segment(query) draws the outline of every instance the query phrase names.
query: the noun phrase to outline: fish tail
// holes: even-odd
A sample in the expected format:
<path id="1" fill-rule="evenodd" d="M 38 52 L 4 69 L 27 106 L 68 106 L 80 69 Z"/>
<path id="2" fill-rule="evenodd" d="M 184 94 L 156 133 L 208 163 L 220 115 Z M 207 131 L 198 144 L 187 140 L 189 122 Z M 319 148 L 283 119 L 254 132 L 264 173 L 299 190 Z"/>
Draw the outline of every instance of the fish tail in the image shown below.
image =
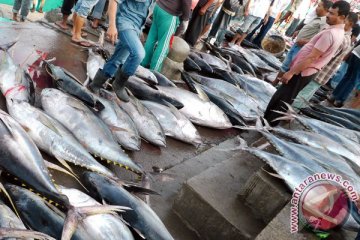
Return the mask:
<path id="1" fill-rule="evenodd" d="M 34 231 L 26 230 L 22 229 L 6 228 L 0 228 L 0 237 L 1 239 L 6 238 L 17 238 L 15 239 L 22 238 L 20 239 L 27 238 L 31 238 L 43 240 L 55 240 L 55 238 L 53 238 L 43 233 L 38 232 Z"/>
<path id="2" fill-rule="evenodd" d="M 0 50 L 2 50 L 6 52 L 17 43 L 18 39 L 17 40 L 4 44 L 0 45 Z"/>
<path id="3" fill-rule="evenodd" d="M 115 212 L 123 212 L 127 210 L 131 210 L 130 208 L 126 207 L 119 206 L 101 205 L 95 205 L 97 206 L 78 207 L 70 206 L 65 219 L 63 228 L 62 233 L 61 240 L 70 240 L 72 236 L 76 230 L 79 223 L 80 222 L 84 219 L 89 216 L 101 214 L 111 214 Z"/>

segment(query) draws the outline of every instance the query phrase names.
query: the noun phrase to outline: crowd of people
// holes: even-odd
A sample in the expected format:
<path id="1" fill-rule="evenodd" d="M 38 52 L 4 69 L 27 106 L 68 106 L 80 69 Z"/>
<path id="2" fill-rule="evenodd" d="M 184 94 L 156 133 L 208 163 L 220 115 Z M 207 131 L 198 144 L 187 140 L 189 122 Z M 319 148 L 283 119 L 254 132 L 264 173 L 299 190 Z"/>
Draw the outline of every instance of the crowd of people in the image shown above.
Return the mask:
<path id="1" fill-rule="evenodd" d="M 297 109 L 304 107 L 304 102 L 308 101 L 320 87 L 325 85 L 334 88 L 333 94 L 327 98 L 336 106 L 342 106 L 355 87 L 359 88 L 359 78 L 360 46 L 357 42 L 360 29 L 358 15 L 350 10 L 350 5 L 347 1 L 312 0 L 156 0 L 64 0 L 61 10 L 62 20 L 56 23 L 61 28 L 65 30 L 69 28 L 67 24 L 69 16 L 73 14 L 72 42 L 85 47 L 91 47 L 93 43 L 85 39 L 86 33 L 82 31 L 85 22 L 90 16 L 92 20 L 91 25 L 94 29 L 98 27 L 105 13 L 107 13 L 107 37 L 113 44 L 118 39 L 114 54 L 98 72 L 88 88 L 96 93 L 108 79 L 113 79 L 113 87 L 118 97 L 124 101 L 128 101 L 129 97 L 124 89 L 124 85 L 130 76 L 134 74 L 139 65 L 155 70 L 160 71 L 164 60 L 168 53 L 173 35 L 180 36 L 192 47 L 201 41 L 209 42 L 215 39 L 214 45 L 225 46 L 240 45 L 246 39 L 259 47 L 271 28 L 282 26 L 285 21 L 287 27 L 285 35 L 293 39 L 293 44 L 286 56 L 280 71 L 273 84 L 280 84 L 269 104 L 264 117 L 273 125 L 277 124 L 276 118 L 280 117 L 279 111 L 286 109 L 285 103 L 292 104 Z M 21 21 L 26 16 L 31 7 L 31 0 L 15 0 L 13 11 L 15 21 L 18 13 L 21 8 Z M 225 34 L 229 30 L 231 21 L 241 16 L 239 27 L 235 29 L 235 35 L 229 43 L 225 42 Z M 142 31 L 150 12 L 152 23 L 144 46 L 141 40 Z M 42 0 L 40 9 L 41 11 L 44 1 Z"/>

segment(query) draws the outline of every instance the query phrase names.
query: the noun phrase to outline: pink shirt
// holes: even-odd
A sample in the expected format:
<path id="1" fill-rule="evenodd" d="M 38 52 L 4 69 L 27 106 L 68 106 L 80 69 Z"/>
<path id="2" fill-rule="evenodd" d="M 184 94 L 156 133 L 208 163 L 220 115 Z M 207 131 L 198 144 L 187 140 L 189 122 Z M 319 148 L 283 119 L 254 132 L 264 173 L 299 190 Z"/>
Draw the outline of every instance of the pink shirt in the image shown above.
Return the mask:
<path id="1" fill-rule="evenodd" d="M 322 31 L 316 35 L 304 46 L 300 50 L 293 60 L 290 67 L 291 68 L 300 62 L 306 59 L 308 55 L 312 52 L 313 48 L 315 48 L 324 53 L 306 69 L 301 72 L 301 76 L 309 76 L 314 74 L 320 71 L 333 57 L 339 48 L 343 41 L 344 37 L 344 24 L 339 24 L 337 25 L 333 25 L 326 28 Z"/>

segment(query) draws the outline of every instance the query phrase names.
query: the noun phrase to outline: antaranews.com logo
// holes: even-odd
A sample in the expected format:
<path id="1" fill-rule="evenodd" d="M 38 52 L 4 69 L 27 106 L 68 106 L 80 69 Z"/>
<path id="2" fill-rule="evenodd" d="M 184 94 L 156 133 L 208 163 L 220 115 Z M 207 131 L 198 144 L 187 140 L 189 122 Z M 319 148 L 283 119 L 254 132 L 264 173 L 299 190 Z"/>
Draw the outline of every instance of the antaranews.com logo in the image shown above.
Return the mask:
<path id="1" fill-rule="evenodd" d="M 314 229 L 326 231 L 343 224 L 347 219 L 350 213 L 350 203 L 358 200 L 358 195 L 354 188 L 349 181 L 344 179 L 339 175 L 331 173 L 317 173 L 306 178 L 295 190 L 292 196 L 291 203 L 291 210 L 290 223 L 291 233 L 295 233 L 299 231 L 299 225 L 309 225 Z"/>

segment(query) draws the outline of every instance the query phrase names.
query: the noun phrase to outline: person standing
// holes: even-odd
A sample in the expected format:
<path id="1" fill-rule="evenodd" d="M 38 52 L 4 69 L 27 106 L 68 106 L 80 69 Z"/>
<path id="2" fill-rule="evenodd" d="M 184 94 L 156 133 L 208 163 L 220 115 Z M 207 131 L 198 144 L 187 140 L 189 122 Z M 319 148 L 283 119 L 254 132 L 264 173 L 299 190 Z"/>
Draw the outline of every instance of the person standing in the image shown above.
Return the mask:
<path id="1" fill-rule="evenodd" d="M 184 39 L 191 47 L 195 45 L 198 40 L 200 35 L 207 24 L 216 6 L 217 0 L 199 0 L 198 4 L 197 5 L 193 11 L 192 16 L 189 22 L 188 27 L 185 33 L 184 38 Z"/>
<path id="2" fill-rule="evenodd" d="M 330 98 L 330 102 L 333 102 L 334 106 L 337 107 L 342 107 L 344 103 L 348 98 L 355 87 L 359 85 L 360 77 L 360 45 L 356 47 L 355 47 L 350 56 L 349 57 L 348 63 L 348 67 L 347 71 L 345 75 L 336 87 L 332 93 L 331 97 Z"/>
<path id="3" fill-rule="evenodd" d="M 319 33 L 315 36 L 301 49 L 292 62 L 290 68 L 281 78 L 282 84 L 272 97 L 266 109 L 264 117 L 272 126 L 276 126 L 279 122 L 278 118 L 282 116 L 282 114 L 277 112 L 286 110 L 286 104 L 284 103 L 292 104 L 298 94 L 311 80 L 315 79 L 318 72 L 333 58 L 343 41 L 344 35 L 345 20 L 350 11 L 350 5 L 347 1 L 340 0 L 333 4 L 328 13 L 326 19 L 326 21 L 330 26 Z"/>
<path id="4" fill-rule="evenodd" d="M 284 11 L 287 7 L 290 4 L 291 0 L 274 0 L 272 4 L 272 6 L 269 17 L 267 23 L 262 22 L 262 23 L 257 26 L 247 37 L 246 39 L 250 41 L 257 30 L 261 27 L 260 31 L 252 42 L 256 45 L 260 47 L 261 47 L 261 43 L 263 39 L 264 39 L 268 32 L 272 27 L 275 21 L 276 16 L 280 13 Z"/>
<path id="5" fill-rule="evenodd" d="M 11 18 L 15 21 L 18 21 L 17 16 L 20 10 L 20 16 L 21 14 L 20 21 L 23 22 L 24 22 L 26 18 L 29 13 L 32 1 L 30 0 L 15 0 L 13 6 L 12 13 L 13 11 L 13 18 Z"/>
<path id="6" fill-rule="evenodd" d="M 294 101 L 293 106 L 296 109 L 300 109 L 306 106 L 306 103 L 303 101 L 309 101 L 318 89 L 322 86 L 326 84 L 335 73 L 345 56 L 350 52 L 352 47 L 351 44 L 351 35 L 352 29 L 356 24 L 358 20 L 357 14 L 351 11 L 345 21 L 345 34 L 344 39 L 339 49 L 336 54 L 329 63 L 324 66 L 315 79 L 310 81 L 308 85 L 302 90 L 300 92 Z"/>
<path id="7" fill-rule="evenodd" d="M 289 71 L 290 65 L 294 58 L 298 53 L 303 46 L 310 41 L 310 39 L 320 32 L 323 29 L 327 26 L 326 20 L 326 16 L 328 13 L 329 9 L 332 5 L 332 2 L 329 0 L 322 0 L 318 5 L 316 9 L 317 17 L 313 21 L 306 25 L 301 29 L 297 35 L 295 42 L 288 52 L 284 60 L 276 79 L 273 83 L 273 85 L 277 85 L 279 82 L 279 80 L 285 72 Z"/>
<path id="8" fill-rule="evenodd" d="M 152 23 L 147 39 L 145 43 L 145 57 L 142 62 L 141 65 L 145 67 L 149 67 L 153 70 L 160 71 L 162 67 L 163 60 L 165 59 L 167 55 L 169 50 L 170 40 L 174 34 L 181 20 L 181 31 L 183 32 L 186 30 L 190 16 L 191 0 L 176 0 L 172 1 L 166 0 L 158 0 L 154 9 L 153 15 L 153 19 Z"/>
<path id="9" fill-rule="evenodd" d="M 311 0 L 301 0 L 295 11 L 293 13 L 293 19 L 290 25 L 287 29 L 285 33 L 286 36 L 291 37 L 292 37 L 297 28 L 300 23 L 305 17 L 311 6 Z"/>
<path id="10" fill-rule="evenodd" d="M 60 21 L 55 22 L 56 25 L 60 27 L 60 28 L 64 30 L 68 30 L 69 28 L 67 25 L 67 21 L 72 12 L 71 11 L 74 6 L 76 2 L 76 0 L 64 0 L 61 8 L 61 12 L 63 16 L 62 15 L 62 20 Z"/>
<path id="11" fill-rule="evenodd" d="M 220 45 L 223 41 L 225 37 L 225 33 L 229 25 L 231 20 L 235 15 L 238 8 L 243 4 L 243 0 L 225 0 L 221 9 L 220 12 L 216 18 L 214 23 L 208 36 L 207 41 L 209 41 L 213 38 L 216 37 L 216 39 L 215 44 Z"/>
<path id="12" fill-rule="evenodd" d="M 74 8 L 73 17 L 73 22 L 72 39 L 71 37 L 72 42 L 84 47 L 91 47 L 93 44 L 86 40 L 82 38 L 82 29 L 84 25 L 85 21 L 90 13 L 93 7 L 97 4 L 99 0 L 78 0 Z"/>
<path id="13" fill-rule="evenodd" d="M 141 33 L 141 29 L 144 25 L 147 17 L 152 0 L 146 0 L 142 1 L 134 0 L 123 0 L 118 2 L 115 0 L 110 0 L 108 9 L 109 23 L 107 34 L 113 44 L 118 37 L 119 39 L 114 52 L 110 59 L 106 63 L 103 68 L 98 70 L 92 82 L 87 86 L 93 93 L 98 93 L 100 89 L 107 80 L 114 77 L 114 80 L 112 86 L 118 98 L 125 102 L 129 102 L 129 97 L 124 87 L 129 77 L 135 74 L 136 70 L 145 56 L 145 51 L 139 37 Z"/>
<path id="14" fill-rule="evenodd" d="M 245 7 L 245 16 L 243 24 L 238 29 L 236 34 L 233 39 L 232 38 L 231 44 L 236 44 L 240 46 L 242 42 L 246 37 L 246 36 L 254 30 L 261 22 L 263 20 L 265 24 L 267 23 L 269 18 L 269 14 L 271 11 L 271 0 L 248 0 L 248 1 Z"/>

